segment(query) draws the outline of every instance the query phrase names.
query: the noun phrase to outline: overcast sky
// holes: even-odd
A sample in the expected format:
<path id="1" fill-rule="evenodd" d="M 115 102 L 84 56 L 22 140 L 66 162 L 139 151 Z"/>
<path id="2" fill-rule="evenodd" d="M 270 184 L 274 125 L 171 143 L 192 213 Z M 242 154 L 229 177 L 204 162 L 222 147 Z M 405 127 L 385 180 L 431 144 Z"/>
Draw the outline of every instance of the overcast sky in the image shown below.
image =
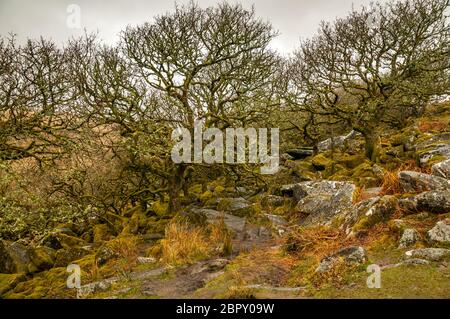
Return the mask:
<path id="1" fill-rule="evenodd" d="M 118 40 L 118 33 L 129 24 L 133 25 L 152 20 L 155 15 L 164 13 L 174 8 L 175 1 L 168 0 L 36 0 L 0 0 L 0 35 L 4 36 L 10 32 L 16 33 L 20 40 L 42 36 L 52 39 L 61 44 L 72 35 L 82 34 L 83 27 L 90 31 L 98 31 L 104 41 L 111 44 Z M 248 9 L 254 3 L 257 15 L 272 22 L 274 28 L 280 32 L 280 36 L 274 41 L 273 46 L 282 53 L 288 53 L 298 46 L 299 38 L 306 38 L 315 33 L 321 20 L 332 20 L 339 16 L 344 16 L 352 7 L 359 8 L 363 5 L 368 5 L 372 0 L 244 0 L 238 1 L 232 0 L 231 3 L 240 2 Z M 81 10 L 81 29 L 74 29 L 67 26 L 68 17 L 74 12 L 67 12 L 69 4 L 77 4 Z M 218 0 L 198 0 L 197 2 L 203 7 L 209 6 L 221 1 Z M 185 3 L 190 0 L 178 0 L 177 3 Z"/>

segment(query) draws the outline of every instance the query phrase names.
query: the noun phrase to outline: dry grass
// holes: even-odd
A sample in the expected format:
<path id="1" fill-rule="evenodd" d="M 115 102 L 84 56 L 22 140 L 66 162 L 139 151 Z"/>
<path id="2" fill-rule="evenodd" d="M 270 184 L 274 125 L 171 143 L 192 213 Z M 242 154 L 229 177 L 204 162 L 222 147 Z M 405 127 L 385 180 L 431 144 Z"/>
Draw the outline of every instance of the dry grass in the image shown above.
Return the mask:
<path id="1" fill-rule="evenodd" d="M 448 125 L 446 121 L 440 120 L 420 120 L 418 126 L 419 130 L 423 133 L 428 133 L 430 132 L 435 133 L 439 133 L 444 132 L 448 130 Z"/>
<path id="2" fill-rule="evenodd" d="M 207 258 L 215 254 L 224 255 L 231 253 L 232 249 L 231 236 L 223 224 L 215 225 L 209 225 L 206 227 L 193 227 L 185 223 L 174 223 L 169 224 L 166 229 L 165 238 L 160 243 L 160 256 L 164 264 L 176 266 L 193 263 L 193 262 Z"/>
<path id="3" fill-rule="evenodd" d="M 356 187 L 356 188 L 353 194 L 352 200 L 353 204 L 356 204 L 364 200 L 364 196 L 365 188 L 364 186 L 362 187 Z"/>
<path id="4" fill-rule="evenodd" d="M 398 174 L 402 171 L 413 171 L 427 174 L 431 174 L 431 167 L 419 167 L 416 161 L 410 160 L 405 162 L 397 169 L 393 171 L 388 171 L 384 174 L 383 179 L 381 185 L 382 189 L 380 195 L 392 195 L 401 194 L 402 190 L 400 186 Z"/>
<path id="5" fill-rule="evenodd" d="M 116 260 L 114 262 L 113 268 L 118 272 L 124 275 L 132 271 L 132 270 L 138 263 L 137 259 L 138 259 L 139 254 L 136 237 L 120 237 L 108 242 L 108 246 L 120 257 Z"/>

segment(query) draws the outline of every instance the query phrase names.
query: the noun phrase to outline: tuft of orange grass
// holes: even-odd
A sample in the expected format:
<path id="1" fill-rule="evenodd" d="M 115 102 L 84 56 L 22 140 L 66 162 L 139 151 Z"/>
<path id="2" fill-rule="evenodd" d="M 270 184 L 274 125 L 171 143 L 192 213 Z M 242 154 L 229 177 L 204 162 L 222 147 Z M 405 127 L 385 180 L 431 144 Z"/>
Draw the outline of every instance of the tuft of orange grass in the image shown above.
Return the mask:
<path id="1" fill-rule="evenodd" d="M 394 195 L 403 193 L 400 186 L 398 174 L 402 171 L 413 171 L 427 174 L 431 174 L 431 167 L 422 167 L 418 166 L 416 161 L 410 160 L 405 162 L 397 169 L 393 171 L 388 171 L 384 174 L 381 186 L 382 189 L 380 195 Z"/>
<path id="2" fill-rule="evenodd" d="M 419 122 L 418 126 L 419 130 L 423 133 L 434 132 L 443 132 L 447 131 L 448 127 L 448 123 L 446 121 L 440 120 L 423 120 Z"/>
<path id="3" fill-rule="evenodd" d="M 170 223 L 167 227 L 165 237 L 160 243 L 161 247 L 162 261 L 167 264 L 175 266 L 185 264 L 189 264 L 208 256 L 210 252 L 210 248 L 205 238 L 203 230 L 198 227 L 190 227 L 184 223 Z"/>
<path id="4" fill-rule="evenodd" d="M 388 171 L 384 174 L 381 186 L 381 190 L 380 195 L 390 195 L 399 194 L 402 192 L 401 191 L 398 174 L 399 171 Z"/>
<path id="5" fill-rule="evenodd" d="M 165 238 L 160 243 L 160 252 L 163 263 L 174 266 L 189 264 L 199 260 L 205 259 L 215 254 L 219 253 L 223 255 L 230 254 L 232 250 L 232 245 L 231 236 L 225 226 L 219 223 L 218 225 L 209 225 L 206 227 L 194 227 L 186 223 L 174 222 L 168 225 L 166 229 Z"/>

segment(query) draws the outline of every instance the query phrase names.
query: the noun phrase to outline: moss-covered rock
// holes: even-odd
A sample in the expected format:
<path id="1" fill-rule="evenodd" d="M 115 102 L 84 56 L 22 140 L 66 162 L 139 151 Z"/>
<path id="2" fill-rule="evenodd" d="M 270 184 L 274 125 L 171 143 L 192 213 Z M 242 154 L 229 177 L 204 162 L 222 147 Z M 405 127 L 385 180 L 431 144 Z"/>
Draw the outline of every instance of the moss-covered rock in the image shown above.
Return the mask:
<path id="1" fill-rule="evenodd" d="M 42 246 L 41 247 L 37 247 L 31 251 L 31 258 L 32 262 L 36 267 L 37 271 L 42 271 L 50 269 L 54 266 L 56 258 L 56 251 L 48 247 Z"/>
<path id="2" fill-rule="evenodd" d="M 96 243 L 100 243 L 104 241 L 108 241 L 111 237 L 111 236 L 108 225 L 104 224 L 98 224 L 94 226 L 93 231 L 93 242 Z"/>
<path id="3" fill-rule="evenodd" d="M 311 162 L 314 168 L 319 171 L 323 171 L 328 169 L 333 165 L 333 161 L 328 158 L 323 154 L 319 154 L 313 157 Z"/>

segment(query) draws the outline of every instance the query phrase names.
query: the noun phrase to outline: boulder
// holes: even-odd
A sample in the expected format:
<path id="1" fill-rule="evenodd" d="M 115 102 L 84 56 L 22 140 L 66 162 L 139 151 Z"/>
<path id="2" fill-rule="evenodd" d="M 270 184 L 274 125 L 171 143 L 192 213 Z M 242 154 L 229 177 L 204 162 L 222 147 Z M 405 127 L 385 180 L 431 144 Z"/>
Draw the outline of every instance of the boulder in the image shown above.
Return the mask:
<path id="1" fill-rule="evenodd" d="M 425 165 L 431 160 L 437 157 L 445 159 L 450 159 L 450 132 L 446 132 L 440 134 L 434 135 L 430 135 L 428 139 L 416 145 L 416 152 L 418 156 L 418 159 L 421 165 Z"/>
<path id="2" fill-rule="evenodd" d="M 342 215 L 337 217 L 336 223 L 340 225 L 341 229 L 344 229 L 347 234 L 351 234 L 355 231 L 362 229 L 368 228 L 380 222 L 388 220 L 396 211 L 398 206 L 396 196 L 387 195 L 382 197 L 375 197 L 362 201 L 354 206 Z"/>
<path id="3" fill-rule="evenodd" d="M 237 233 L 243 232 L 247 221 L 243 218 L 221 212 L 211 209 L 202 209 L 195 209 L 191 210 L 197 213 L 205 215 L 208 223 L 212 223 L 215 224 L 219 223 L 223 221 L 227 227 L 229 229 Z"/>
<path id="4" fill-rule="evenodd" d="M 302 147 L 300 148 L 287 150 L 286 153 L 287 154 L 293 158 L 295 160 L 299 160 L 304 159 L 314 154 L 314 152 L 313 148 L 309 147 Z"/>
<path id="5" fill-rule="evenodd" d="M 64 248 L 69 249 L 72 247 L 81 246 L 86 245 L 85 241 L 81 239 L 74 236 L 68 235 L 64 233 L 60 232 L 53 232 L 43 238 L 40 244 L 43 246 L 49 247 L 56 250 Z"/>
<path id="6" fill-rule="evenodd" d="M 57 251 L 55 255 L 55 262 L 54 266 L 57 267 L 65 267 L 71 263 L 73 261 L 80 259 L 86 255 L 90 253 L 90 250 L 82 247 L 72 247 L 70 248 L 64 248 Z"/>
<path id="7" fill-rule="evenodd" d="M 432 174 L 435 176 L 441 177 L 443 178 L 450 179 L 450 159 L 434 164 L 432 167 Z"/>
<path id="8" fill-rule="evenodd" d="M 323 224 L 327 224 L 336 216 L 347 211 L 354 205 L 352 203 L 353 193 L 356 187 L 352 184 L 347 182 L 327 181 L 319 181 L 315 182 L 304 182 L 296 184 L 293 188 L 293 197 L 297 200 L 296 211 L 300 213 L 305 217 L 300 220 L 300 225 Z"/>
<path id="9" fill-rule="evenodd" d="M 447 220 L 445 221 L 441 221 L 437 222 L 435 226 L 430 230 L 427 233 L 427 237 L 431 242 L 446 243 L 450 243 L 450 228 L 449 221 Z"/>
<path id="10" fill-rule="evenodd" d="M 438 214 L 442 213 L 446 213 L 450 211 L 450 190 L 442 190 L 440 191 L 434 191 L 424 192 L 412 197 L 407 198 L 399 200 L 399 206 L 406 212 L 413 213 L 421 211 L 425 211 Z"/>
<path id="11" fill-rule="evenodd" d="M 54 266 L 56 258 L 56 251 L 51 248 L 43 246 L 35 248 L 31 252 L 31 256 L 30 254 L 31 259 L 37 270 L 38 271 L 44 271 L 50 269 Z"/>
<path id="12" fill-rule="evenodd" d="M 261 205 L 266 208 L 270 208 L 279 207 L 283 205 L 285 201 L 285 198 L 281 196 L 271 195 L 265 195 L 261 200 Z"/>
<path id="13" fill-rule="evenodd" d="M 417 172 L 413 171 L 402 171 L 398 173 L 399 181 L 400 186 L 405 193 L 409 193 L 422 192 L 432 190 L 445 190 L 449 189 L 450 181 L 444 178 L 422 173 Z"/>
<path id="14" fill-rule="evenodd" d="M 420 249 L 416 249 L 405 252 L 405 255 L 406 259 L 410 259 L 415 258 L 423 259 L 431 261 L 439 261 L 444 259 L 450 257 L 450 249 L 438 248 L 422 248 Z"/>
<path id="15" fill-rule="evenodd" d="M 15 273 L 29 273 L 36 269 L 35 268 L 31 259 L 31 250 L 25 246 L 16 242 L 12 243 L 5 242 L 7 241 L 0 240 L 0 273 L 12 274 Z"/>
<path id="16" fill-rule="evenodd" d="M 219 201 L 217 208 L 218 210 L 228 212 L 234 215 L 243 217 L 244 216 L 249 215 L 252 211 L 253 204 L 246 200 L 245 198 L 241 197 L 237 197 L 235 198 L 221 198 Z"/>
<path id="17" fill-rule="evenodd" d="M 353 130 L 346 135 L 339 136 L 327 139 L 323 141 L 318 144 L 318 149 L 320 152 L 324 152 L 332 149 L 333 146 L 336 149 L 344 150 L 352 145 L 348 145 L 355 140 L 358 136 L 361 136 L 361 134 Z"/>
<path id="18" fill-rule="evenodd" d="M 328 271 L 334 267 L 339 261 L 343 261 L 347 265 L 349 266 L 362 264 L 367 261 L 367 256 L 366 252 L 364 248 L 359 246 L 350 246 L 352 247 L 347 247 L 340 250 L 322 259 L 319 265 L 315 271 L 318 273 L 323 273 Z"/>
<path id="19" fill-rule="evenodd" d="M 420 237 L 418 232 L 414 229 L 405 229 L 400 239 L 399 246 L 400 247 L 397 248 L 402 249 L 410 247 L 420 240 Z"/>

